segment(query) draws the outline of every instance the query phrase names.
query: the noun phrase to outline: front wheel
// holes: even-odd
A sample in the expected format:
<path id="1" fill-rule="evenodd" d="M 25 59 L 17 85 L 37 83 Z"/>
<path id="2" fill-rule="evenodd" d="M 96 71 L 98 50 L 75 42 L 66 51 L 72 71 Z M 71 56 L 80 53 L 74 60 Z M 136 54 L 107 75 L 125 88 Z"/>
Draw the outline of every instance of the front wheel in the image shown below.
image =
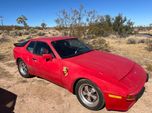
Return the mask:
<path id="1" fill-rule="evenodd" d="M 104 100 L 103 95 L 97 86 L 90 81 L 85 79 L 83 79 L 79 81 L 78 82 L 76 85 L 75 91 L 78 99 L 81 104 L 85 107 L 91 110 L 99 110 L 103 108 L 105 104 Z"/>
<path id="2" fill-rule="evenodd" d="M 31 77 L 31 75 L 29 74 L 27 66 L 23 60 L 19 59 L 18 63 L 17 61 L 18 67 L 19 72 L 22 77 L 27 78 Z"/>

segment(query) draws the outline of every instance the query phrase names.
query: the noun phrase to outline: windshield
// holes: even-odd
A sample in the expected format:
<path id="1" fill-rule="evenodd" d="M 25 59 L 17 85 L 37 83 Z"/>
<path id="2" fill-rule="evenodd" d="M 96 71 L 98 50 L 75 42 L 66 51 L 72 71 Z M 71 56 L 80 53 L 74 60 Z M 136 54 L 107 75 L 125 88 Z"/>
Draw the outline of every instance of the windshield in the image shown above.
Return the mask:
<path id="1" fill-rule="evenodd" d="M 63 58 L 67 58 L 75 56 L 88 52 L 92 50 L 91 48 L 90 48 L 82 42 L 76 38 L 72 38 L 74 39 L 68 39 L 60 40 L 52 42 L 53 47 L 55 48 L 59 55 Z"/>

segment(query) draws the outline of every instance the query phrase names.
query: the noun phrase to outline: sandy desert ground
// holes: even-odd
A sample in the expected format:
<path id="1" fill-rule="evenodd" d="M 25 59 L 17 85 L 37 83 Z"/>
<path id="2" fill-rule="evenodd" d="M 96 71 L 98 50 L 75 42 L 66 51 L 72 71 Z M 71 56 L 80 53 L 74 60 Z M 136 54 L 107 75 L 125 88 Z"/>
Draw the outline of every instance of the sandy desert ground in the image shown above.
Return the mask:
<path id="1" fill-rule="evenodd" d="M 66 90 L 52 83 L 47 81 L 40 78 L 35 77 L 28 79 L 22 78 L 19 74 L 12 54 L 13 44 L 17 39 L 11 38 L 2 43 L 0 43 L 0 87 L 9 91 L 16 94 L 17 98 L 14 111 L 16 113 L 117 113 L 117 111 L 107 111 L 105 108 L 99 111 L 92 111 L 85 108 L 79 103 L 75 95 L 72 94 Z M 147 51 L 144 49 L 145 45 L 143 44 L 138 44 L 132 45 L 126 44 L 126 39 L 115 39 L 109 38 L 107 39 L 106 39 L 109 43 L 112 52 L 129 58 L 137 62 L 143 66 L 146 70 L 148 65 L 152 64 L 152 51 L 151 53 Z M 146 89 L 144 94 L 143 95 L 138 101 L 127 113 L 152 113 L 152 81 L 151 76 L 149 82 L 145 84 Z M 151 74 L 150 70 L 149 73 Z"/>

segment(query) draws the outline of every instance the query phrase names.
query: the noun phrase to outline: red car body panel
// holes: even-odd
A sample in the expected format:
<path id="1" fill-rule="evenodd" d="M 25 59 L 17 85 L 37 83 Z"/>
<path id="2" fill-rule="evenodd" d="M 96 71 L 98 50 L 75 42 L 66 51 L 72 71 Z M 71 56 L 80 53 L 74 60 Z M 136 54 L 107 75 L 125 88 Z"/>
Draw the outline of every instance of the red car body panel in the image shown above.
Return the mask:
<path id="1" fill-rule="evenodd" d="M 32 39 L 23 47 L 15 47 L 14 50 L 14 56 L 16 60 L 20 58 L 27 64 L 30 74 L 36 75 L 46 79 L 55 83 L 69 90 L 69 91 L 74 93 L 74 86 L 76 81 L 83 78 L 90 80 L 95 84 L 96 84 L 103 94 L 105 99 L 106 107 L 109 110 L 128 110 L 136 101 L 137 100 L 128 101 L 126 100 L 128 95 L 137 95 L 141 90 L 143 88 L 147 78 L 146 73 L 143 68 L 134 62 L 126 58 L 124 58 L 120 56 L 105 52 L 94 50 L 90 52 L 69 58 L 62 59 L 56 51 L 51 44 L 52 41 L 62 40 L 72 38 L 74 37 L 56 37 L 54 38 L 40 38 Z M 26 48 L 31 41 L 40 41 L 45 42 L 49 45 L 56 57 L 56 58 L 52 59 L 52 61 L 47 62 L 40 56 L 35 55 L 26 50 Z M 64 77 L 63 71 L 63 67 L 66 67 L 64 66 L 68 67 L 68 75 Z M 122 97 L 121 99 L 114 98 L 110 98 L 108 94 L 118 95 Z M 33 58 L 39 59 L 35 63 L 32 59 Z"/>

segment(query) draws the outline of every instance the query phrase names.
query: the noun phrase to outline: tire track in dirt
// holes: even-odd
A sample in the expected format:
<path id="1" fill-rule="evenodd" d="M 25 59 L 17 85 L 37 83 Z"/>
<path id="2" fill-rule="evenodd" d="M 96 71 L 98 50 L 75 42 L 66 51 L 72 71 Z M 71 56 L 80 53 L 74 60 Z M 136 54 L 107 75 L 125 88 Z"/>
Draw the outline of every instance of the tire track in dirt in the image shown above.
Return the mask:
<path id="1" fill-rule="evenodd" d="M 10 62 L 6 62 L 4 63 L 0 62 L 0 67 L 6 70 L 12 75 L 17 73 L 18 71 L 17 70 L 17 66 L 11 67 L 6 65 L 6 63 L 12 62 L 15 63 L 14 61 L 8 61 Z"/>

